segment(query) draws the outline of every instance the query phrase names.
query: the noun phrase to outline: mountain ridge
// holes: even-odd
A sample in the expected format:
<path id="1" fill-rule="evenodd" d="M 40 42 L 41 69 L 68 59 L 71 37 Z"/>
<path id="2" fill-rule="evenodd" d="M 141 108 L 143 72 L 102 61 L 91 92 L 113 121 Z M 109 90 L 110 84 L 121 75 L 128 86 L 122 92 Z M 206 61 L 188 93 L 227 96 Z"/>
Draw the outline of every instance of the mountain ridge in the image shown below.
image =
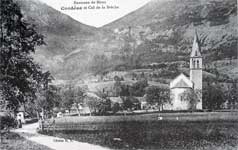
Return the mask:
<path id="1" fill-rule="evenodd" d="M 203 44 L 202 46 L 204 57 L 204 61 L 208 63 L 213 61 L 220 60 L 231 57 L 238 58 L 233 54 L 237 54 L 237 29 L 234 27 L 237 26 L 237 2 L 234 0 L 228 0 L 224 1 L 218 0 L 198 0 L 177 0 L 163 1 L 153 0 L 142 7 L 119 19 L 100 28 L 94 28 L 72 20 L 73 19 L 46 5 L 36 4 L 28 0 L 22 0 L 22 9 L 28 20 L 40 26 L 39 31 L 45 34 L 47 46 L 39 47 L 35 57 L 38 62 L 44 62 L 43 66 L 47 69 L 51 71 L 54 76 L 61 79 L 77 78 L 86 73 L 92 73 L 96 74 L 125 68 L 130 69 L 153 63 L 180 61 L 188 61 L 189 52 L 191 48 L 195 27 L 198 31 Z M 36 20 L 29 19 L 30 17 Z"/>

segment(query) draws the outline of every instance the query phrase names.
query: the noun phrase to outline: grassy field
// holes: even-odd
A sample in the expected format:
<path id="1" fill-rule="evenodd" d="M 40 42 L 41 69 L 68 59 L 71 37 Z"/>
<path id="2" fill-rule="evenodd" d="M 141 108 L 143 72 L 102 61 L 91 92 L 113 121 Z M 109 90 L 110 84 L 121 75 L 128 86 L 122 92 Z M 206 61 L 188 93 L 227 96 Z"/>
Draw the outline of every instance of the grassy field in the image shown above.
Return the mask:
<path id="1" fill-rule="evenodd" d="M 56 119 L 56 124 L 59 125 L 73 124 L 82 125 L 87 125 L 87 128 L 82 128 L 82 130 L 63 130 L 55 132 L 54 131 L 54 136 L 73 139 L 79 141 L 105 146 L 116 149 L 143 149 L 184 150 L 233 150 L 238 150 L 238 112 L 216 112 L 214 113 L 168 113 L 158 114 L 160 113 L 142 115 L 126 116 L 115 116 L 93 117 L 72 117 Z M 47 134 L 53 134 L 52 132 Z"/>
<path id="2" fill-rule="evenodd" d="M 107 131 L 66 131 L 56 132 L 54 136 L 73 139 L 79 141 L 106 146 L 111 148 L 120 149 L 163 149 L 190 150 L 194 149 L 199 150 L 238 150 L 238 124 L 230 122 L 228 123 L 206 122 L 200 123 L 163 123 L 159 124 L 154 122 L 146 122 L 142 123 L 134 122 L 129 123 L 123 124 L 124 123 L 116 124 L 121 127 L 117 130 Z"/>
<path id="3" fill-rule="evenodd" d="M 135 121 L 139 122 L 152 121 L 156 121 L 160 122 L 167 121 L 238 121 L 238 112 L 234 111 L 235 112 L 203 112 L 183 113 L 155 113 L 138 115 L 116 116 L 82 116 L 68 117 L 58 118 L 55 120 L 57 125 L 64 124 L 84 124 L 84 123 L 88 124 L 93 123 L 93 124 L 98 123 L 108 123 L 127 122 L 131 122 Z"/>
<path id="4" fill-rule="evenodd" d="M 11 131 L 5 138 L 4 136 L 2 143 L 0 143 L 0 150 L 51 150 L 51 149 L 45 146 L 29 141 L 15 133 L 11 133 Z"/>

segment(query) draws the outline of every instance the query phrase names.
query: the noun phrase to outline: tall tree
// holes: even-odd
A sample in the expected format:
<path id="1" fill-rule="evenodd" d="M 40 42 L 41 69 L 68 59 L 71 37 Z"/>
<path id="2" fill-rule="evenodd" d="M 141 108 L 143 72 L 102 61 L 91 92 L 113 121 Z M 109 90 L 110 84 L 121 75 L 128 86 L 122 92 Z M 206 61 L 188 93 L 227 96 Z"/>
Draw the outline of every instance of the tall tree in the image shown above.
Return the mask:
<path id="1" fill-rule="evenodd" d="M 159 106 L 163 109 L 164 104 L 169 103 L 170 103 L 170 99 L 171 101 L 169 94 L 169 89 L 162 88 L 156 87 L 150 87 L 146 89 L 146 101 L 150 104 Z"/>
<path id="2" fill-rule="evenodd" d="M 69 110 L 70 110 L 70 109 L 72 106 L 75 100 L 75 92 L 73 88 L 71 87 L 69 87 L 69 88 L 63 91 L 62 91 L 61 95 L 62 101 L 62 105 L 61 103 L 62 107 L 63 107 Z"/>
<path id="3" fill-rule="evenodd" d="M 115 82 L 113 88 L 114 96 L 120 96 L 120 94 L 122 90 L 122 85 L 120 80 L 115 80 Z"/>
<path id="4" fill-rule="evenodd" d="M 209 83 L 208 85 L 204 87 L 202 91 L 203 99 L 203 108 L 206 109 L 216 110 L 217 109 L 221 109 L 223 104 L 224 104 L 225 100 L 225 95 L 223 91 L 220 89 L 222 89 L 219 85 L 215 84 L 213 84 Z"/>
<path id="5" fill-rule="evenodd" d="M 235 82 L 233 82 L 230 89 L 229 87 L 225 92 L 225 96 L 226 100 L 228 103 L 228 107 L 232 109 L 237 109 L 238 100 L 238 96 L 237 83 Z"/>
<path id="6" fill-rule="evenodd" d="M 198 103 L 201 99 L 202 93 L 202 91 L 201 90 L 197 90 L 189 89 L 191 90 L 186 90 L 182 95 L 183 99 L 181 100 L 189 102 L 190 106 L 189 107 L 190 110 L 195 110 Z"/>
<path id="7" fill-rule="evenodd" d="M 40 66 L 34 62 L 32 56 L 31 58 L 31 53 L 34 53 L 37 46 L 44 44 L 43 37 L 42 35 L 37 33 L 36 28 L 33 24 L 28 23 L 23 17 L 20 8 L 17 3 L 12 0 L 1 0 L 0 3 L 0 82 L 2 94 L 5 101 L 8 107 L 12 109 L 17 110 L 17 108 L 20 104 L 34 99 L 37 89 L 42 83 L 47 84 L 48 81 L 44 80 L 44 73 L 42 73 Z"/>
<path id="8" fill-rule="evenodd" d="M 131 96 L 136 96 L 140 97 L 144 96 L 145 92 L 145 88 L 148 87 L 148 81 L 145 79 L 141 79 L 143 80 L 140 80 L 135 83 L 130 87 L 129 91 Z"/>
<path id="9" fill-rule="evenodd" d="M 89 108 L 90 112 L 90 116 L 93 114 L 97 114 L 99 112 L 100 108 L 100 106 L 101 100 L 95 97 L 91 96 L 86 96 L 85 98 L 85 102 L 86 104 Z"/>

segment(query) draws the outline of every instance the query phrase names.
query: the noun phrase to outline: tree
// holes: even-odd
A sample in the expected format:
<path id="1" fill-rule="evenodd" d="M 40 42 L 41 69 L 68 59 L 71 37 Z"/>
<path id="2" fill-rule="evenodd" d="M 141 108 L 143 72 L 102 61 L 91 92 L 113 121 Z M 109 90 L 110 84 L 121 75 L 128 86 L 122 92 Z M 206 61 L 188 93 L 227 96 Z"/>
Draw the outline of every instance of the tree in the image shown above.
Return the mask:
<path id="1" fill-rule="evenodd" d="M 238 92 L 236 82 L 233 82 L 231 88 L 226 90 L 225 93 L 225 97 L 228 103 L 228 107 L 234 109 L 238 108 L 237 107 L 238 99 Z"/>
<path id="2" fill-rule="evenodd" d="M 141 108 L 141 103 L 140 102 L 136 97 L 130 96 L 129 98 L 132 104 L 132 109 L 135 110 L 140 110 Z"/>
<path id="3" fill-rule="evenodd" d="M 113 88 L 113 92 L 115 96 L 120 96 L 121 90 L 122 92 L 122 85 L 120 81 L 115 81 Z"/>
<path id="4" fill-rule="evenodd" d="M 186 90 L 182 95 L 183 99 L 181 100 L 189 102 L 190 106 L 189 109 L 191 110 L 195 110 L 198 103 L 202 98 L 201 95 L 202 97 L 202 91 L 197 89 L 198 90 L 189 89 L 191 90 Z"/>
<path id="5" fill-rule="evenodd" d="M 114 114 L 120 110 L 120 104 L 117 102 L 113 104 L 112 109 L 112 110 Z"/>
<path id="6" fill-rule="evenodd" d="M 43 45 L 44 43 L 42 35 L 37 33 L 35 25 L 26 22 L 24 19 L 19 6 L 12 0 L 1 0 L 0 3 L 0 23 L 1 21 L 0 28 L 0 82 L 1 88 L 3 95 L 3 99 L 7 102 L 8 106 L 7 107 L 16 111 L 19 105 L 28 101 L 33 101 L 36 96 L 37 88 L 43 84 L 47 83 L 46 79 L 44 78 L 44 74 L 41 70 L 40 66 L 34 62 L 32 56 L 31 58 L 31 53 L 34 53 L 36 46 Z"/>
<path id="7" fill-rule="evenodd" d="M 170 102 L 169 89 L 162 88 L 156 87 L 150 87 L 146 89 L 146 101 L 150 104 L 160 106 L 162 109 L 163 111 L 163 105 Z"/>
<path id="8" fill-rule="evenodd" d="M 108 98 L 107 97 L 104 103 L 105 107 L 105 111 L 111 111 L 111 107 L 112 103 L 111 105 L 111 100 Z"/>
<path id="9" fill-rule="evenodd" d="M 76 105 L 77 110 L 80 116 L 80 109 L 82 109 L 82 105 L 84 102 L 85 94 L 85 90 L 83 88 L 79 88 L 75 91 L 75 95 L 74 102 Z"/>
<path id="10" fill-rule="evenodd" d="M 99 110 L 98 108 L 100 107 L 98 107 L 99 105 L 99 100 L 97 98 L 93 97 L 91 97 L 87 96 L 86 98 L 85 96 L 85 101 L 87 105 L 88 106 L 90 111 L 90 115 L 95 114 L 100 111 Z"/>
<path id="11" fill-rule="evenodd" d="M 115 77 L 114 75 L 114 81 L 119 82 L 121 81 L 121 78 L 120 77 L 116 75 Z"/>
<path id="12" fill-rule="evenodd" d="M 148 81 L 144 79 L 142 80 L 141 80 L 135 83 L 130 87 L 129 92 L 130 90 L 130 95 L 133 96 L 137 96 L 141 97 L 144 96 L 145 92 L 145 89 L 148 85 Z"/>
<path id="13" fill-rule="evenodd" d="M 206 109 L 216 110 L 217 109 L 221 109 L 224 102 L 225 102 L 224 93 L 225 92 L 223 92 L 221 87 L 218 86 L 220 85 L 213 85 L 210 83 L 208 83 L 208 85 L 204 87 L 202 92 L 203 98 L 203 108 Z"/>
<path id="14" fill-rule="evenodd" d="M 129 92 L 130 88 L 129 85 L 123 85 L 125 84 L 121 85 L 121 89 L 120 96 L 130 96 L 130 90 Z"/>
<path id="15" fill-rule="evenodd" d="M 133 102 L 131 101 L 130 97 L 124 97 L 123 102 L 123 109 L 126 110 L 130 109 L 131 110 L 133 106 Z"/>
<path id="16" fill-rule="evenodd" d="M 108 113 L 107 112 L 111 110 L 111 103 L 110 99 L 107 98 L 107 99 L 99 101 L 98 102 L 98 106 L 97 104 L 98 109 L 98 113 L 96 114 L 100 115 L 104 115 Z"/>
<path id="17" fill-rule="evenodd" d="M 111 103 L 111 101 L 108 96 L 108 94 L 104 92 L 99 90 L 100 91 L 96 91 L 98 92 L 96 93 L 98 97 L 100 97 L 101 100 L 99 104 L 99 109 L 100 115 L 104 115 L 106 112 L 111 111 L 111 106 L 112 108 Z"/>
<path id="18" fill-rule="evenodd" d="M 90 110 L 90 116 L 91 114 L 98 115 L 103 115 L 107 114 L 107 112 L 111 110 L 111 103 L 110 99 L 101 99 L 94 97 L 88 97 L 88 95 L 85 99 L 85 101 Z"/>
<path id="19" fill-rule="evenodd" d="M 55 86 L 51 85 L 48 86 L 44 88 L 39 88 L 36 94 L 36 97 L 34 101 L 29 101 L 26 103 L 25 108 L 28 113 L 33 115 L 37 115 L 38 118 L 39 116 L 39 112 L 43 112 L 45 115 L 45 113 L 51 115 L 53 114 L 53 109 L 57 107 L 60 107 L 61 98 L 58 91 L 60 90 Z"/>
<path id="20" fill-rule="evenodd" d="M 74 94 L 75 94 L 73 89 L 74 88 L 70 87 L 69 88 L 64 90 L 61 92 L 61 96 L 62 100 L 61 107 L 68 109 L 70 112 L 70 109 L 72 106 L 75 100 Z"/>
<path id="21" fill-rule="evenodd" d="M 108 97 L 107 93 L 106 93 L 103 91 L 99 90 L 96 92 L 97 96 L 98 96 L 103 99 L 107 99 Z"/>

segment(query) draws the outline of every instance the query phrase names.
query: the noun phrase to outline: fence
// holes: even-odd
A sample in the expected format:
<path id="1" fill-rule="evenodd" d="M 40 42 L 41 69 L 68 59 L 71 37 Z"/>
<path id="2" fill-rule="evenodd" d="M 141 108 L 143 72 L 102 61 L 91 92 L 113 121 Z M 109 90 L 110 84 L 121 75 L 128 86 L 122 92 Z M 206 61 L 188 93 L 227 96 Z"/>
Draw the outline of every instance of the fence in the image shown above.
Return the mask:
<path id="1" fill-rule="evenodd" d="M 46 122 L 44 122 L 43 124 L 42 122 L 41 129 L 39 130 L 48 132 L 51 131 L 82 131 L 99 131 L 112 130 L 116 130 L 118 127 L 118 125 L 116 125 L 113 123 L 109 123 L 105 124 L 105 123 L 85 124 L 76 123 L 68 124 L 58 124 Z"/>

